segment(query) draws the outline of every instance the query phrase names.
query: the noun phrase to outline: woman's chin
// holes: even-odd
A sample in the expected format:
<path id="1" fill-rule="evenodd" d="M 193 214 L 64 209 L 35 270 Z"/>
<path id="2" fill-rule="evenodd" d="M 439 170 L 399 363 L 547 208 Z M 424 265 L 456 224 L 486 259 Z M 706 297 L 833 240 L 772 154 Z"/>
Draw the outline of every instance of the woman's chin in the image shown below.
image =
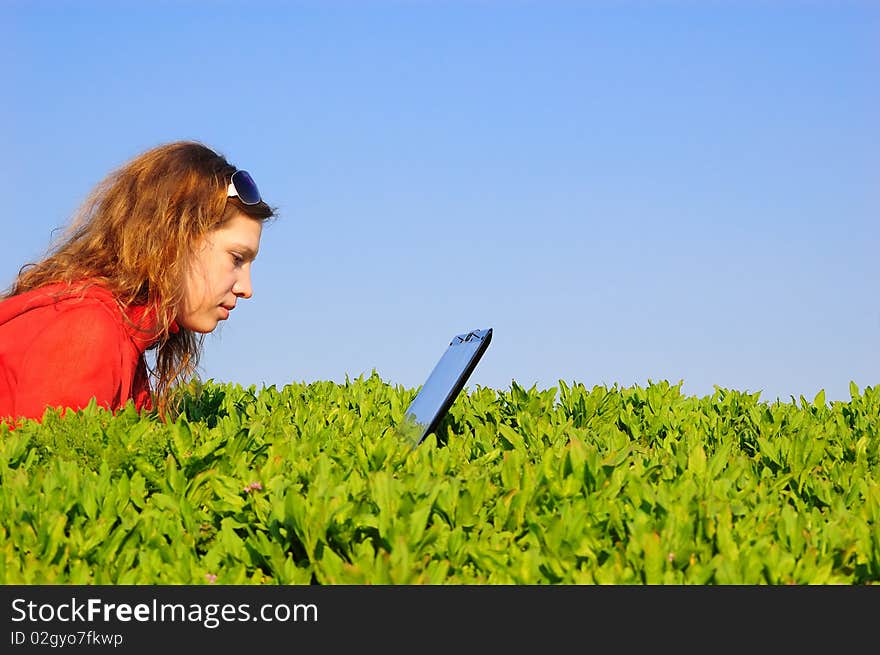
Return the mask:
<path id="1" fill-rule="evenodd" d="M 195 321 L 191 320 L 187 321 L 178 320 L 178 325 L 182 328 L 196 333 L 205 334 L 213 332 L 219 324 L 219 321 L 213 321 L 206 319 L 199 321 Z"/>

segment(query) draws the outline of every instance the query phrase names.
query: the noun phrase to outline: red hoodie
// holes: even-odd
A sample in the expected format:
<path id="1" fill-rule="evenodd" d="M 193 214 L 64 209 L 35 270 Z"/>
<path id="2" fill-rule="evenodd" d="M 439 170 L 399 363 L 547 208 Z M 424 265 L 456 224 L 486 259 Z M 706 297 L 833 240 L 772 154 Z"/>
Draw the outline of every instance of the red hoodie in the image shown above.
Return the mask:
<path id="1" fill-rule="evenodd" d="M 41 420 L 47 407 L 82 409 L 95 397 L 98 404 L 112 410 L 120 409 L 132 398 L 138 410 L 153 408 L 143 352 L 157 339 L 155 315 L 141 305 L 122 310 L 109 290 L 102 286 L 93 285 L 58 296 L 68 285 L 58 282 L 0 301 L 0 422 L 22 417 Z"/>

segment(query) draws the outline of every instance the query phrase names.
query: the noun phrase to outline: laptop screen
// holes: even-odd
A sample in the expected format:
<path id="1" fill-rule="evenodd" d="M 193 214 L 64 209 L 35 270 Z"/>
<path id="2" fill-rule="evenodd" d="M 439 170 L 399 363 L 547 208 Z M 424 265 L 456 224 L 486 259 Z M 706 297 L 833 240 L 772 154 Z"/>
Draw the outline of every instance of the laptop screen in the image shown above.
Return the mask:
<path id="1" fill-rule="evenodd" d="M 487 328 L 458 335 L 454 337 L 407 410 L 401 431 L 406 439 L 417 445 L 429 434 L 435 430 L 461 390 L 488 346 L 492 336 L 492 328 Z"/>

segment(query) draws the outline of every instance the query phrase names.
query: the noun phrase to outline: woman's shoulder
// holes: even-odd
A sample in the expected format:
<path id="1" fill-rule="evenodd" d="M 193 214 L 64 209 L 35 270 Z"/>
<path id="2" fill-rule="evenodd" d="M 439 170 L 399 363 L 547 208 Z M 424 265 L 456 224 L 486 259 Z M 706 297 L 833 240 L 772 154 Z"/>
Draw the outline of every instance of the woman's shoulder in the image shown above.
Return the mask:
<path id="1" fill-rule="evenodd" d="M 63 340 L 66 330 L 71 331 L 69 336 L 109 345 L 119 341 L 130 341 L 138 351 L 143 352 L 157 341 L 160 335 L 155 311 L 151 311 L 146 305 L 130 305 L 124 307 L 110 289 L 98 282 L 86 282 L 78 284 L 54 283 L 13 296 L 0 302 L 0 335 L 32 341 L 38 331 L 44 339 L 52 337 Z M 176 323 L 172 323 L 169 332 L 178 331 Z"/>
<path id="2" fill-rule="evenodd" d="M 46 285 L 9 297 L 0 302 L 0 327 L 19 318 L 48 319 L 58 319 L 62 317 L 82 321 L 97 327 L 94 323 L 104 324 L 122 321 L 122 314 L 112 292 L 100 283 L 88 283 L 70 284 L 61 282 Z"/>

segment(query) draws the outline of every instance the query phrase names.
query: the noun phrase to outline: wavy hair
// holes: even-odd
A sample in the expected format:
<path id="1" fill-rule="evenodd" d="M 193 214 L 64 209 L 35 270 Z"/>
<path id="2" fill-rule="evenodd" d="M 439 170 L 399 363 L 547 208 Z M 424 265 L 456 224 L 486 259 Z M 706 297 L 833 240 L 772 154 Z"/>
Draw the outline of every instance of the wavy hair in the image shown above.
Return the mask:
<path id="1" fill-rule="evenodd" d="M 156 312 L 158 341 L 150 348 L 155 350 L 155 366 L 150 369 L 156 408 L 163 420 L 168 412 L 172 388 L 196 372 L 205 336 L 182 328 L 172 333 L 171 327 L 183 296 L 185 266 L 200 239 L 209 232 L 221 226 L 239 212 L 262 222 L 276 215 L 275 210 L 264 202 L 246 206 L 236 197 L 226 197 L 231 174 L 237 169 L 223 156 L 197 141 L 177 141 L 147 150 L 108 175 L 88 195 L 59 241 L 40 262 L 24 264 L 11 287 L 0 298 L 8 297 L 52 283 L 66 282 L 70 288 L 85 282 L 100 284 L 112 292 L 122 310 L 134 305 L 145 305 Z"/>

